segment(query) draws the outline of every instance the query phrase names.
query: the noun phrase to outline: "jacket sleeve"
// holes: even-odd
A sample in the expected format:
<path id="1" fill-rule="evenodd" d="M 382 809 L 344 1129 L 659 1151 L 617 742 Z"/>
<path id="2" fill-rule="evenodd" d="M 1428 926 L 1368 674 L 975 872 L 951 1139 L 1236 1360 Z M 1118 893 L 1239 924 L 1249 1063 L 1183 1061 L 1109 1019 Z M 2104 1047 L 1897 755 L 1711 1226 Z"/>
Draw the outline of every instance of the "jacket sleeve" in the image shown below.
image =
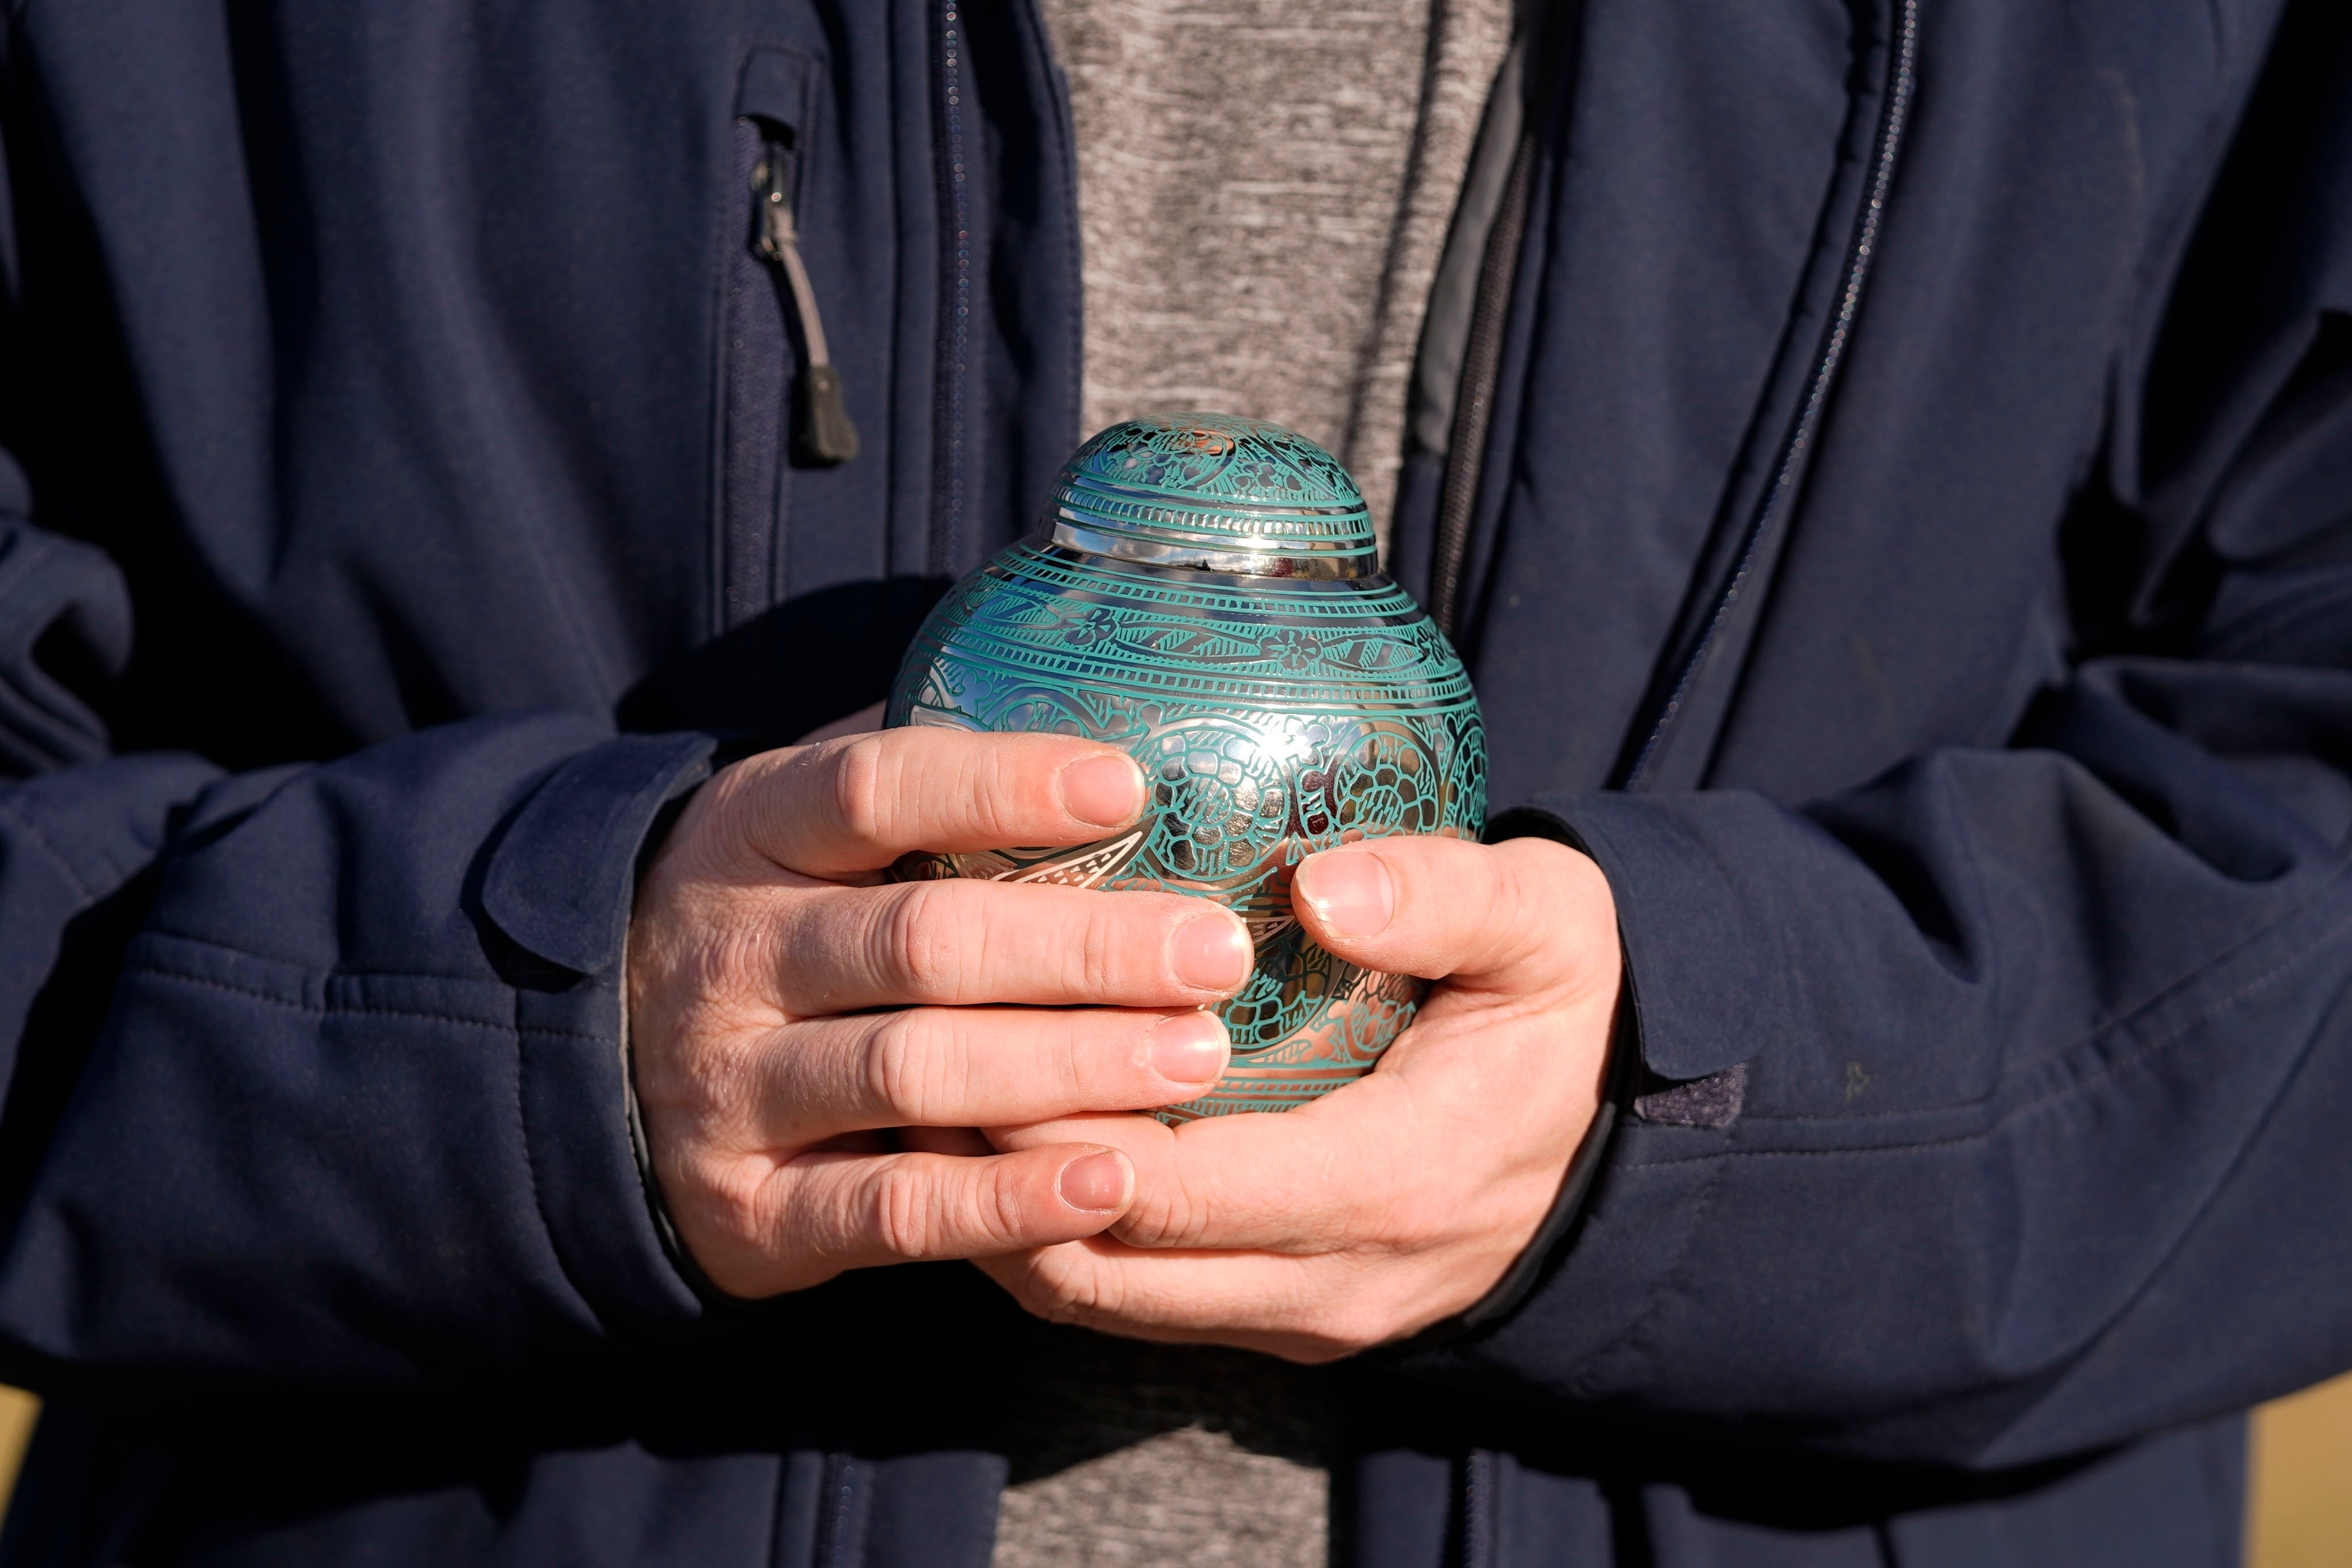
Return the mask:
<path id="1" fill-rule="evenodd" d="M 319 765 L 234 775 L 190 755 L 107 755 L 104 727 L 56 670 L 101 671 L 124 652 L 128 618 L 120 576 L 98 550 L 33 528 L 14 465 L 1 460 L 0 612 L 0 1374 L 43 1387 L 125 1370 L 388 1387 L 424 1385 L 597 1355 L 615 1342 L 693 1323 L 701 1311 L 654 1235 L 626 1132 L 619 976 L 636 853 L 666 801 L 702 775 L 710 742 L 696 736 L 631 737 L 561 712 L 495 716 L 424 731 Z"/>
<path id="2" fill-rule="evenodd" d="M 2120 647 L 2042 695 L 2010 749 L 1932 751 L 1854 791 L 1793 809 L 1750 793 L 1559 796 L 1535 804 L 1599 860 L 1616 892 L 1638 1025 L 1639 1069 L 1575 1229 L 1516 1309 L 1496 1325 L 1414 1358 L 1423 1370 L 1547 1405 L 1729 1437 L 1745 1431 L 1856 1456 L 1995 1466 L 2044 1459 L 2240 1408 L 2352 1366 L 2352 136 L 2338 90 L 2333 139 L 2302 120 L 2284 152 L 2245 135 L 2175 287 L 2170 318 L 2121 423 L 2107 497 L 2158 557 Z"/>

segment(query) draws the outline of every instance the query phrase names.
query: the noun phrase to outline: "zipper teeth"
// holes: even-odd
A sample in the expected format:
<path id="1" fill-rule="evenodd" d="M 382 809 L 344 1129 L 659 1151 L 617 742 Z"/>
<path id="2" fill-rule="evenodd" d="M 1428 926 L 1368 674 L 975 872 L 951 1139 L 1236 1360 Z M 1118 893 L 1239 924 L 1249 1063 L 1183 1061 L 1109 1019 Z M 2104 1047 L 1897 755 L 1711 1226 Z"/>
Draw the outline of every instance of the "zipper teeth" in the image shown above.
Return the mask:
<path id="1" fill-rule="evenodd" d="M 1765 537 L 1786 508 L 1811 449 L 1843 361 L 1875 255 L 1885 207 L 1903 141 L 1916 87 L 1918 0 L 1899 0 L 1893 76 L 1876 137 L 1871 182 L 1848 253 L 1844 282 L 1800 413 L 1785 442 L 1772 480 L 1743 538 L 1737 567 L 1706 627 L 1683 664 L 1670 694 L 1627 775 L 1624 788 L 1636 789 L 1643 785 L 1663 741 L 1739 599 Z"/>
<path id="2" fill-rule="evenodd" d="M 942 11 L 940 71 L 943 105 L 940 154 L 948 175 L 944 187 L 947 225 L 943 247 L 948 297 L 941 302 L 944 385 L 940 389 L 936 441 L 940 466 L 934 502 L 933 570 L 954 573 L 959 559 L 965 495 L 964 434 L 971 277 L 969 192 L 967 181 L 961 106 L 960 0 L 949 0 Z"/>
<path id="3" fill-rule="evenodd" d="M 1462 1498 L 1461 1568 L 1495 1568 L 1496 1548 L 1490 1516 L 1494 1507 L 1496 1454 L 1484 1448 L 1473 1448 L 1465 1455 L 1462 1469 Z"/>
<path id="4" fill-rule="evenodd" d="M 848 1453 L 828 1453 L 824 1458 L 821 1481 L 819 1531 L 814 1556 L 818 1568 L 851 1568 L 862 1554 L 855 1514 L 859 1480 L 855 1458 Z"/>

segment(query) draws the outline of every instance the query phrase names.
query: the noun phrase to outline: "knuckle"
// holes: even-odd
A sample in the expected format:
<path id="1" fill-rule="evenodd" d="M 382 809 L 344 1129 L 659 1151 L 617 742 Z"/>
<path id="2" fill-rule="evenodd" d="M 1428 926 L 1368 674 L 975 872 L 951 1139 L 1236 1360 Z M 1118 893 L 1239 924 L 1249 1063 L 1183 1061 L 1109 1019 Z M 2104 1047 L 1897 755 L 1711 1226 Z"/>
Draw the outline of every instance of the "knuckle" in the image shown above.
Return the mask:
<path id="1" fill-rule="evenodd" d="M 961 756 L 960 795 L 969 813 L 968 825 L 972 831 L 983 834 L 1017 833 L 1022 778 L 1017 759 L 1002 745 L 973 749 Z"/>
<path id="2" fill-rule="evenodd" d="M 901 1161 L 886 1166 L 872 1180 L 866 1224 L 876 1246 L 885 1255 L 911 1260 L 1014 1250 L 1022 1231 L 1022 1207 L 1016 1184 L 1006 1177 L 1002 1161 L 990 1161 L 977 1176 L 958 1180 L 943 1177 L 936 1169 Z"/>
<path id="3" fill-rule="evenodd" d="M 666 1191 L 676 1195 L 670 1206 L 689 1240 L 703 1239 L 718 1243 L 722 1253 L 738 1254 L 765 1249 L 775 1228 L 775 1214 L 758 1161 L 722 1158 L 708 1151 L 691 1151 L 667 1163 Z"/>
<path id="4" fill-rule="evenodd" d="M 754 832 L 775 828 L 778 810 L 793 791 L 793 774 L 804 764 L 804 758 L 786 748 L 757 753 L 721 768 L 695 798 L 697 803 L 708 795 L 714 811 L 729 820 L 731 826 Z"/>
<path id="5" fill-rule="evenodd" d="M 1113 1234 L 1128 1245 L 1150 1249 L 1185 1249 L 1204 1246 L 1213 1231 L 1212 1206 L 1197 1189 L 1192 1176 L 1181 1172 L 1174 1181 L 1155 1183 L 1131 1213 L 1114 1228 Z"/>
<path id="6" fill-rule="evenodd" d="M 856 841 L 876 842 L 886 837 L 890 822 L 888 747 L 882 734 L 861 735 L 835 744 L 831 755 L 832 768 L 830 809 L 842 833 Z"/>
<path id="7" fill-rule="evenodd" d="M 1174 1215 L 1176 1245 L 1189 1247 L 1203 1245 L 1212 1239 L 1216 1229 L 1216 1207 L 1207 1186 L 1207 1179 L 1198 1171 L 1187 1170 L 1174 1187 L 1176 1211 Z"/>
<path id="8" fill-rule="evenodd" d="M 747 920 L 716 924 L 706 941 L 698 945 L 688 963 L 685 978 L 698 998 L 724 1006 L 755 988 L 773 968 L 776 961 L 774 927 L 769 921 Z"/>
<path id="9" fill-rule="evenodd" d="M 866 1227 L 877 1249 L 886 1255 L 910 1260 L 932 1256 L 938 1241 L 937 1207 L 931 1186 L 915 1166 L 895 1162 L 877 1172 L 870 1182 L 866 1204 Z"/>
<path id="10" fill-rule="evenodd" d="M 702 1133 L 743 1140 L 751 1128 L 750 1110 L 757 1104 L 761 1092 L 761 1065 L 755 1051 L 739 1038 L 700 1040 L 683 1063 L 685 1082 L 673 1084 L 671 1103 L 694 1120 Z"/>
<path id="11" fill-rule="evenodd" d="M 1121 961 L 1129 948 L 1122 937 L 1127 935 L 1129 910 L 1115 906 L 1087 908 L 1084 927 L 1075 955 L 1080 980 L 1089 994 L 1107 995 L 1116 990 L 1124 967 Z"/>
<path id="12" fill-rule="evenodd" d="M 1135 1081 L 1148 1074 L 1149 1031 L 1154 1019 L 1137 1023 L 1121 1015 L 1050 1015 L 1054 1037 L 1044 1061 L 1055 1080 L 1051 1088 L 1059 1096 L 1076 1101 L 1104 1093 L 1121 1095 L 1130 1092 Z"/>
<path id="13" fill-rule="evenodd" d="M 972 1217 L 978 1235 L 999 1249 L 1009 1250 L 1019 1245 L 1024 1234 L 1024 1208 L 1021 1186 L 1014 1176 L 1013 1163 L 1000 1159 L 991 1163 L 974 1200 Z"/>
<path id="14" fill-rule="evenodd" d="M 1058 804 L 1053 775 L 1066 754 L 1062 747 L 1033 735 L 998 735 L 961 754 L 963 798 L 969 811 L 968 826 L 975 832 L 1017 841 L 1024 835 L 1062 824 L 1066 818 Z"/>
<path id="15" fill-rule="evenodd" d="M 968 887 L 956 880 L 906 883 L 887 902 L 877 928 L 877 967 L 880 973 L 898 981 L 910 996 L 954 999 L 962 996 L 968 976 L 961 935 L 970 915 Z"/>
<path id="16" fill-rule="evenodd" d="M 1117 1313 L 1117 1289 L 1108 1271 L 1091 1266 L 1091 1256 L 1059 1249 L 1043 1255 L 1029 1276 L 1029 1310 L 1049 1322 L 1066 1324 L 1081 1324 Z"/>
<path id="17" fill-rule="evenodd" d="M 1177 904 L 1174 896 L 1127 894 L 1109 898 L 1088 897 L 1077 904 L 1081 917 L 1072 941 L 1066 949 L 1072 982 L 1089 996 L 1110 999 L 1128 998 L 1138 999 L 1164 988 L 1150 982 L 1160 980 L 1169 930 L 1183 916 L 1197 913 L 1200 905 L 1187 898 Z"/>
<path id="18" fill-rule="evenodd" d="M 930 1124 L 945 1108 L 960 1100 L 954 1071 L 953 1023 L 935 1016 L 908 1010 L 889 1016 L 876 1029 L 868 1043 L 866 1064 L 866 1088 L 876 1105 L 898 1123 L 911 1125 Z"/>
<path id="19" fill-rule="evenodd" d="M 674 1138 L 691 1148 L 751 1148 L 763 1067 L 757 1025 L 717 1003 L 698 1003 L 684 1010 L 661 1030 L 637 1031 L 633 1054 L 634 1078 L 650 1136 L 661 1143 Z"/>
<path id="20" fill-rule="evenodd" d="M 1508 964 L 1549 937 L 1546 922 L 1521 900 L 1522 884 L 1511 859 L 1487 845 L 1462 845 L 1465 853 L 1438 878 L 1433 878 L 1423 908 L 1431 936 L 1458 972 L 1486 973 Z"/>
<path id="21" fill-rule="evenodd" d="M 1489 880 L 1491 906 L 1499 914 L 1528 911 L 1555 901 L 1560 885 L 1556 878 L 1541 874 L 1524 856 L 1501 854 L 1489 850 L 1485 854 L 1491 870 Z"/>

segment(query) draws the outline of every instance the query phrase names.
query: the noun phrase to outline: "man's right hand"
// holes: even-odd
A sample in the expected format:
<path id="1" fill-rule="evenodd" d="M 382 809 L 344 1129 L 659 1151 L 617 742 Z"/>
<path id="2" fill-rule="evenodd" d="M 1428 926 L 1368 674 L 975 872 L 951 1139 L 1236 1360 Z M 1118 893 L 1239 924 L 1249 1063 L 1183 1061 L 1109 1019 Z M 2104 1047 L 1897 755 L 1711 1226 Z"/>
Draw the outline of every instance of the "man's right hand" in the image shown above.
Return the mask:
<path id="1" fill-rule="evenodd" d="M 1240 988 L 1253 958 L 1244 926 L 1228 910 L 1195 897 L 963 880 L 887 884 L 880 873 L 903 853 L 1087 843 L 1141 816 L 1146 780 L 1123 751 L 1071 737 L 902 728 L 771 751 L 725 768 L 697 793 L 667 839 L 640 886 L 630 932 L 628 977 L 634 1069 L 654 1170 L 680 1239 L 719 1289 L 746 1299 L 810 1287 L 852 1267 L 1016 1252 L 1097 1234 L 1132 1202 L 1135 1176 L 1124 1154 L 1097 1144 L 1062 1144 L 986 1156 L 900 1151 L 889 1129 L 1026 1124 L 1093 1112 L 1146 1109 L 1196 1097 L 1223 1073 L 1228 1050 L 1223 1026 L 1199 1009 Z"/>

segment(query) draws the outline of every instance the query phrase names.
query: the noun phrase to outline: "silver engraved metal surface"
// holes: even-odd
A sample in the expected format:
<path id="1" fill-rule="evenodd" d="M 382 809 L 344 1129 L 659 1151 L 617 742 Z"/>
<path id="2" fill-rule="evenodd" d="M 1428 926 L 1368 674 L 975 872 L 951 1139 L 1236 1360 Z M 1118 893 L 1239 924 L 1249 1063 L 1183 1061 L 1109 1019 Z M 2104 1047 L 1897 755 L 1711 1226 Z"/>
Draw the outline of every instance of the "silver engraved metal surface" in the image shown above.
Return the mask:
<path id="1" fill-rule="evenodd" d="M 1161 1113 L 1163 1119 L 1290 1108 L 1367 1071 L 1412 1019 L 1424 988 L 1415 979 L 1360 969 L 1308 941 L 1291 911 L 1290 877 L 1306 855 L 1363 837 L 1401 833 L 1479 834 L 1486 811 L 1486 751 L 1475 696 L 1454 650 L 1411 597 L 1383 576 L 1213 571 L 1070 548 L 1051 533 L 1010 548 L 949 592 L 908 649 L 887 722 L 1078 735 L 1124 746 L 1145 769 L 1152 799 L 1142 826 L 1087 846 L 909 857 L 898 874 L 975 876 L 1117 890 L 1149 889 L 1216 898 L 1243 915 L 1256 945 L 1256 970 L 1222 1012 L 1234 1046 L 1228 1075 L 1210 1095 Z M 1055 488 L 1055 511 L 1101 499 L 1097 469 L 1118 476 L 1118 506 L 1141 515 L 1154 547 L 1194 543 L 1255 560 L 1370 560 L 1370 525 L 1345 472 L 1305 438 L 1251 422 L 1189 414 L 1114 427 L 1079 449 Z M 1165 505 L 1144 505 L 1135 492 L 1147 480 L 1175 490 Z M 1218 526 L 1194 526 L 1222 510 L 1248 513 Z M 1091 528 L 1117 528 L 1118 518 L 1094 515 Z"/>

